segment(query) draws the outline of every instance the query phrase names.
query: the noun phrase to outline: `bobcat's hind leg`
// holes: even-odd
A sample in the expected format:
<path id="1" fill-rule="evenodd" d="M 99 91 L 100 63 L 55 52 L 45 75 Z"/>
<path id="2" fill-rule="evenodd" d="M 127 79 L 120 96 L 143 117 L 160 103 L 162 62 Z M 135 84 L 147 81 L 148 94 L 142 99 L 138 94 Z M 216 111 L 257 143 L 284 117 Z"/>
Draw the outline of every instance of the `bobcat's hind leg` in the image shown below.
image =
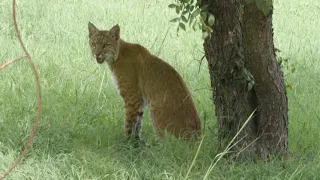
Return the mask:
<path id="1" fill-rule="evenodd" d="M 142 125 L 143 111 L 144 103 L 142 98 L 131 98 L 130 101 L 126 101 L 125 104 L 125 123 L 124 121 L 126 135 L 131 138 L 133 129 L 134 129 L 134 133 L 133 135 L 135 139 L 140 139 L 140 136 Z"/>

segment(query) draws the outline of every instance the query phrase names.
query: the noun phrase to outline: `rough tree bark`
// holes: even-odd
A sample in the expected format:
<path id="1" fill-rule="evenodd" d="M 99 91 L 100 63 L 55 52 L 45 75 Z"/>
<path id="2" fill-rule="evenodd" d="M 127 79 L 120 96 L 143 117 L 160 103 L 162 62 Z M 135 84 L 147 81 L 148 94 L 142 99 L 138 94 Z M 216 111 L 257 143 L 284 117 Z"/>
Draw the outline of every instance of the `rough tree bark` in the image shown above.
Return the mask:
<path id="1" fill-rule="evenodd" d="M 245 48 L 244 47 L 245 63 L 247 68 L 254 76 L 256 83 L 255 90 L 258 101 L 259 113 L 259 128 L 258 137 L 260 137 L 258 141 L 259 153 L 263 155 L 267 155 L 275 151 L 284 154 L 286 154 L 288 150 L 288 103 L 286 93 L 286 89 L 282 72 L 279 64 L 276 59 L 275 50 L 273 40 L 272 12 L 266 17 L 261 10 L 260 11 L 254 3 L 244 6 L 243 23 L 242 29 Z"/>
<path id="2" fill-rule="evenodd" d="M 242 139 L 234 149 L 241 150 L 246 147 L 244 156 L 251 155 L 262 157 L 267 157 L 271 154 L 275 153 L 285 155 L 288 150 L 288 106 L 284 81 L 280 68 L 275 56 L 273 41 L 272 22 L 272 13 L 266 17 L 261 10 L 257 8 L 255 4 L 245 5 L 242 0 L 202 0 L 200 3 L 209 5 L 208 11 L 215 16 L 215 23 L 213 27 L 214 33 L 212 37 L 205 40 L 204 47 L 209 68 L 216 114 L 219 125 L 219 135 L 221 139 L 229 139 L 226 137 L 233 137 L 252 112 L 257 108 L 253 118 L 239 136 L 238 140 Z"/>

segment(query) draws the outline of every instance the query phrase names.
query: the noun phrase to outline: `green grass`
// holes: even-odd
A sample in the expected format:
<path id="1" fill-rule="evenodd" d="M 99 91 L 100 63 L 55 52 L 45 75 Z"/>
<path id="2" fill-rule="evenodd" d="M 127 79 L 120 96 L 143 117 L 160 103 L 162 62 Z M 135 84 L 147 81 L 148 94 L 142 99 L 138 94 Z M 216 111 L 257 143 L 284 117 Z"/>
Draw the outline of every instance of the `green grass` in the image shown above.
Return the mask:
<path id="1" fill-rule="evenodd" d="M 123 139 L 123 103 L 111 79 L 111 72 L 104 66 L 99 66 L 92 57 L 88 46 L 87 21 L 93 22 L 98 28 L 107 29 L 118 23 L 121 28 L 121 37 L 126 41 L 139 43 L 174 66 L 183 77 L 191 91 L 203 123 L 205 138 L 194 165 L 189 174 L 189 179 L 202 179 L 215 156 L 222 151 L 217 148 L 215 128 L 216 124 L 211 98 L 209 75 L 206 62 L 202 63 L 199 73 L 199 60 L 203 55 L 201 32 L 187 31 L 176 36 L 176 25 L 168 22 L 176 14 L 166 7 L 172 1 L 146 0 L 142 1 L 106 0 L 78 1 L 39 1 L 18 1 L 18 21 L 23 39 L 39 72 L 43 98 L 43 106 L 40 125 L 36 138 L 29 152 L 20 164 L 6 179 L 184 179 L 196 154 L 199 142 L 192 145 L 170 138 L 159 141 L 146 114 L 142 135 L 144 139 L 150 147 L 137 149 Z M 287 66 L 296 68 L 296 72 L 292 73 L 288 69 L 284 69 L 287 83 L 292 85 L 293 89 L 288 89 L 289 109 L 289 146 L 292 158 L 286 163 L 276 160 L 269 162 L 249 162 L 238 163 L 222 158 L 209 176 L 209 179 L 317 179 L 320 175 L 320 156 L 319 152 L 320 124 L 320 69 L 320 56 L 319 13 L 320 3 L 311 0 L 303 1 L 276 0 L 274 16 L 275 46 L 282 51 L 279 56 L 289 59 Z M 30 66 L 27 61 L 21 61 L 11 65 L 0 72 L 0 175 L 11 166 L 23 149 L 32 131 L 37 106 L 35 82 Z M 13 30 L 10 0 L 0 1 L 0 64 L 23 54 Z"/>

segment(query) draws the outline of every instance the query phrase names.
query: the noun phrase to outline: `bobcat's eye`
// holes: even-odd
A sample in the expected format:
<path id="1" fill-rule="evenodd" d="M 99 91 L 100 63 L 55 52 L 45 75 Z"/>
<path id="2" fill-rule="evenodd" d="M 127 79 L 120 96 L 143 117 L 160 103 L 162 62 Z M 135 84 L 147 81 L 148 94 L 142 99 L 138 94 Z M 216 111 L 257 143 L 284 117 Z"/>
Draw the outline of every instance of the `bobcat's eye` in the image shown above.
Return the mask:
<path id="1" fill-rule="evenodd" d="M 91 42 L 90 44 L 94 49 L 96 47 L 95 44 Z"/>

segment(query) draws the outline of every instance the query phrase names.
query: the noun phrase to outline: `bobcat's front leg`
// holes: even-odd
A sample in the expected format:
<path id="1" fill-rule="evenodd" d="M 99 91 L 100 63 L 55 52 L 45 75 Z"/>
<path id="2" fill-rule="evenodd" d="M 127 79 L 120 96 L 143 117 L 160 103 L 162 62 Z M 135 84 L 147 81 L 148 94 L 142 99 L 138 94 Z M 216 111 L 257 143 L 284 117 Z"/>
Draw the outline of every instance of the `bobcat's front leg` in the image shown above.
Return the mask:
<path id="1" fill-rule="evenodd" d="M 137 138 L 141 139 L 140 138 L 142 129 L 143 117 L 143 112 L 144 114 L 143 110 L 143 106 L 141 109 L 140 107 L 138 114 L 137 121 L 135 125 L 134 137 Z"/>
<path id="2" fill-rule="evenodd" d="M 143 107 L 144 106 L 143 99 L 141 98 L 131 98 L 127 100 L 125 100 L 125 123 L 124 121 L 125 132 L 127 136 L 132 136 L 132 132 L 134 128 L 134 138 L 139 139 L 140 139 L 141 127 L 142 127 Z"/>

